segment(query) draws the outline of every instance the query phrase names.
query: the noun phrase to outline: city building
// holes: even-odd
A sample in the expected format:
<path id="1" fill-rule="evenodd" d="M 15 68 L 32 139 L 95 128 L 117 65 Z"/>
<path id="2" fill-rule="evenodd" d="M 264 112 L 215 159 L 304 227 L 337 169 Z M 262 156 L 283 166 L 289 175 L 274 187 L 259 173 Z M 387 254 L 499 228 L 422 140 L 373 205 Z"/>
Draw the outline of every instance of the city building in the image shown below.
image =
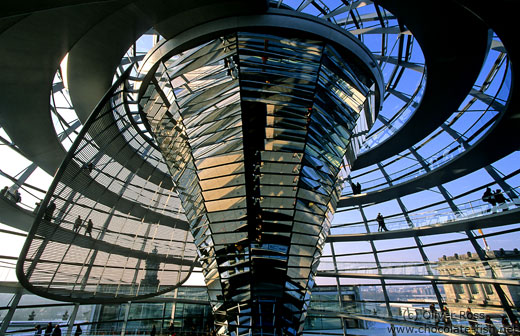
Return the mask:
<path id="1" fill-rule="evenodd" d="M 440 275 L 473 278 L 478 281 L 471 283 L 459 283 L 445 284 L 444 288 L 446 292 L 446 301 L 449 306 L 453 307 L 457 306 L 464 307 L 468 304 L 474 303 L 486 307 L 487 305 L 500 306 L 501 304 L 500 299 L 494 289 L 492 284 L 479 282 L 478 278 L 486 278 L 495 277 L 499 279 L 514 279 L 519 277 L 520 259 L 520 254 L 518 249 L 506 251 L 502 249 L 500 250 L 486 251 L 486 263 L 482 263 L 476 253 L 469 252 L 461 255 L 456 254 L 448 257 L 444 256 L 440 259 L 436 268 Z M 520 288 L 514 285 L 510 286 L 502 285 L 501 287 L 510 303 L 514 306 L 520 305 Z"/>
<path id="2" fill-rule="evenodd" d="M 502 0 L 492 6 L 483 1 L 451 0 L 439 2 L 326 0 L 302 1 L 129 0 L 60 2 L 51 0 L 7 4 L 0 15 L 0 40 L 4 51 L 0 56 L 0 137 L 1 229 L 0 260 L 4 274 L 0 333 L 30 333 L 33 324 L 60 323 L 68 335 L 81 324 L 88 333 L 141 333 L 155 325 L 159 332 L 282 335 L 300 335 L 306 332 L 361 333 L 399 334 L 389 326 L 431 327 L 437 324 L 425 312 L 455 307 L 491 312 L 493 320 L 504 314 L 511 321 L 517 319 L 518 276 L 515 255 L 519 233 L 518 104 L 513 2 Z M 468 324 L 462 317 L 454 324 Z"/>

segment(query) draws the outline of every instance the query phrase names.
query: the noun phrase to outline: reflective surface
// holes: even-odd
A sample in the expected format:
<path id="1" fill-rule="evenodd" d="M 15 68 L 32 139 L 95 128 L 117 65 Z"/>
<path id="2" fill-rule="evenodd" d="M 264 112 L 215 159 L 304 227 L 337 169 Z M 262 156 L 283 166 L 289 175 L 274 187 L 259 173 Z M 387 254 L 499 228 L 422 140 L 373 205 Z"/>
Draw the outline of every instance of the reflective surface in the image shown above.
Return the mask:
<path id="1" fill-rule="evenodd" d="M 353 70 L 335 48 L 324 42 L 250 33 L 239 33 L 220 38 L 161 62 L 141 101 L 151 131 L 168 165 L 188 219 L 201 259 L 202 267 L 218 323 L 226 323 L 230 334 L 296 334 L 301 332 L 321 253 L 344 179 L 347 175 L 369 127 L 374 119 L 374 82 L 359 69 Z"/>

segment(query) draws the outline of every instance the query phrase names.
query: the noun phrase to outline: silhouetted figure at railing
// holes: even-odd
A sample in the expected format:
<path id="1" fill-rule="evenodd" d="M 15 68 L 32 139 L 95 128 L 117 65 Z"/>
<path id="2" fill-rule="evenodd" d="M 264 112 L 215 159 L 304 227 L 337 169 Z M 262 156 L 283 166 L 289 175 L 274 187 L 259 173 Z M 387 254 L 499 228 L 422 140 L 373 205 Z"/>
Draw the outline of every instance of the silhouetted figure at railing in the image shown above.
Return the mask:
<path id="1" fill-rule="evenodd" d="M 466 317 L 471 328 L 474 330 L 477 325 L 477 322 L 474 315 L 471 310 L 471 308 L 467 308 L 466 315 Z"/>
<path id="2" fill-rule="evenodd" d="M 74 232 L 79 232 L 82 222 L 81 216 L 79 214 L 75 221 L 73 229 Z"/>
<path id="3" fill-rule="evenodd" d="M 514 321 L 513 319 L 512 327 L 513 335 L 520 335 L 520 324 L 517 318 L 515 317 Z"/>
<path id="4" fill-rule="evenodd" d="M 82 330 L 80 325 L 79 324 L 76 328 L 76 330 L 74 334 L 74 336 L 80 336 L 82 334 Z"/>
<path id="5" fill-rule="evenodd" d="M 442 312 L 443 320 L 445 326 L 450 327 L 452 324 L 450 313 L 450 312 L 447 306 L 445 304 L 442 308 Z"/>
<path id="6" fill-rule="evenodd" d="M 435 304 L 433 303 L 431 303 L 429 307 L 430 312 L 432 315 L 433 316 L 436 312 Z"/>
<path id="7" fill-rule="evenodd" d="M 358 181 L 357 183 L 352 185 L 353 194 L 355 195 L 360 194 L 362 189 L 360 184 Z"/>
<path id="8" fill-rule="evenodd" d="M 52 324 L 53 323 L 49 322 L 46 327 L 44 335 L 46 336 L 50 336 L 51 335 L 53 330 Z"/>
<path id="9" fill-rule="evenodd" d="M 37 201 L 39 202 L 35 202 L 35 207 L 33 211 L 33 214 L 36 214 L 38 211 L 41 204 L 41 201 Z"/>
<path id="10" fill-rule="evenodd" d="M 388 230 L 385 224 L 383 215 L 380 213 L 378 213 L 378 217 L 377 215 L 376 220 L 378 224 L 378 232 L 381 231 L 388 231 Z"/>
<path id="11" fill-rule="evenodd" d="M 156 336 L 156 328 L 154 324 L 152 327 L 152 329 L 150 335 L 152 336 Z"/>
<path id="12" fill-rule="evenodd" d="M 496 203 L 494 200 L 493 194 L 491 189 L 488 187 L 487 187 L 483 195 L 482 194 L 482 199 L 483 201 L 488 203 L 493 206 L 496 204 Z M 493 204 L 494 202 L 495 204 Z"/>
<path id="13" fill-rule="evenodd" d="M 508 319 L 506 315 L 502 315 L 501 320 L 502 325 L 503 329 L 507 336 L 508 334 L 509 336 L 509 331 L 511 328 L 511 326 Z"/>
<path id="14" fill-rule="evenodd" d="M 16 203 L 22 202 L 20 201 L 22 200 L 20 192 L 17 190 L 15 190 L 13 197 L 13 198 L 15 202 Z"/>
<path id="15" fill-rule="evenodd" d="M 513 321 L 512 326 L 509 322 L 508 318 L 504 315 L 502 317 L 502 324 L 503 330 L 502 330 L 506 336 L 513 336 L 520 335 L 520 325 L 517 318 L 516 317 L 511 321 Z"/>
<path id="16" fill-rule="evenodd" d="M 85 235 L 87 235 L 88 234 L 91 238 L 92 236 L 93 223 L 91 219 L 89 219 L 87 223 L 86 229 L 85 231 Z"/>
<path id="17" fill-rule="evenodd" d="M 501 206 L 505 206 L 507 200 L 504 195 L 501 191 L 500 189 L 497 189 L 493 195 L 496 202 L 499 207 Z M 504 210 L 507 210 L 507 207 L 503 207 Z"/>
<path id="18" fill-rule="evenodd" d="M 489 315 L 486 315 L 484 323 L 485 323 L 490 336 L 497 336 L 499 335 L 498 330 L 495 326 L 491 319 Z"/>
<path id="19" fill-rule="evenodd" d="M 18 187 L 13 186 L 10 188 L 9 189 L 6 185 L 0 192 L 6 198 L 11 201 L 17 203 L 21 202 L 22 198 L 21 199 L 21 195 L 17 188 Z"/>
<path id="20" fill-rule="evenodd" d="M 35 331 L 34 336 L 41 336 L 42 332 L 41 326 L 39 324 L 35 326 Z"/>
<path id="21" fill-rule="evenodd" d="M 53 202 L 50 202 L 45 211 L 44 215 L 44 219 L 50 221 L 52 220 L 53 214 L 56 208 L 56 204 L 52 201 Z"/>
<path id="22" fill-rule="evenodd" d="M 438 325 L 440 321 L 440 317 L 436 310 L 435 305 L 434 303 L 431 303 L 429 307 L 430 312 L 432 320 L 433 319 L 434 319 L 436 327 Z"/>
<path id="23" fill-rule="evenodd" d="M 57 323 L 52 333 L 52 336 L 61 336 L 61 329 L 59 325 Z"/>

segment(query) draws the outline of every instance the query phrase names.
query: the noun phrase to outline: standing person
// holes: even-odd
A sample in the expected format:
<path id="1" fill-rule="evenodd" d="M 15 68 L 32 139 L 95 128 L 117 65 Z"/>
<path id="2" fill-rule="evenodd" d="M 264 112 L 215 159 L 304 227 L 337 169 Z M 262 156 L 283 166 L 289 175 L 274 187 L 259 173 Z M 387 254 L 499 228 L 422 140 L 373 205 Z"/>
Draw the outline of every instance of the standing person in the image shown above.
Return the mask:
<path id="1" fill-rule="evenodd" d="M 495 194 L 494 192 L 494 197 L 497 203 L 500 204 L 504 204 L 506 201 L 506 199 L 503 194 L 501 190 L 502 189 L 496 189 Z"/>
<path id="2" fill-rule="evenodd" d="M 33 211 L 33 214 L 37 214 L 38 211 L 41 204 L 41 202 L 35 202 L 35 207 Z"/>
<path id="3" fill-rule="evenodd" d="M 505 205 L 507 200 L 503 194 L 500 189 L 497 189 L 493 195 L 496 202 L 499 207 L 503 205 Z M 505 209 L 503 210 L 507 210 L 507 206 L 503 208 Z"/>
<path id="4" fill-rule="evenodd" d="M 53 214 L 56 208 L 56 205 L 53 200 L 52 202 L 49 203 L 49 204 L 45 210 L 44 217 L 44 219 L 49 221 L 52 220 Z"/>
<path id="5" fill-rule="evenodd" d="M 492 190 L 488 187 L 487 187 L 483 195 L 482 194 L 482 199 L 483 201 L 492 205 L 491 199 L 492 201 L 493 195 Z"/>
<path id="6" fill-rule="evenodd" d="M 79 214 L 75 221 L 73 229 L 73 232 L 79 232 L 80 226 L 81 228 L 82 221 L 81 217 Z"/>
<path id="7" fill-rule="evenodd" d="M 80 336 L 82 334 L 82 330 L 80 325 L 77 325 L 76 330 L 74 334 L 74 336 Z"/>
<path id="8" fill-rule="evenodd" d="M 385 224 L 383 215 L 380 213 L 378 213 L 378 217 L 377 215 L 376 220 L 378 224 L 378 232 L 381 231 L 381 233 L 384 229 L 384 231 L 388 231 L 388 230 Z"/>
<path id="9" fill-rule="evenodd" d="M 41 336 L 42 330 L 40 325 L 39 324 L 35 326 L 35 331 L 34 336 Z"/>
<path id="10" fill-rule="evenodd" d="M 494 336 L 499 336 L 498 331 L 491 319 L 489 315 L 486 315 L 484 323 L 485 323 L 489 333 L 489 335 Z"/>
<path id="11" fill-rule="evenodd" d="M 152 327 L 151 334 L 149 335 L 153 336 L 156 336 L 156 328 L 154 324 Z"/>
<path id="12" fill-rule="evenodd" d="M 61 329 L 59 325 L 60 324 L 56 324 L 56 325 L 53 331 L 52 332 L 52 336 L 61 336 Z"/>
<path id="13" fill-rule="evenodd" d="M 93 223 L 91 219 L 89 219 L 86 227 L 85 234 L 86 236 L 87 234 L 91 237 L 92 237 L 92 233 Z"/>
<path id="14" fill-rule="evenodd" d="M 491 190 L 492 195 L 489 198 L 489 202 L 493 209 L 497 204 L 497 202 L 494 194 Z M 495 211 L 495 209 L 492 210 Z"/>
<path id="15" fill-rule="evenodd" d="M 51 335 L 53 330 L 52 324 L 53 323 L 49 322 L 46 327 L 44 335 L 46 336 L 50 336 Z"/>
<path id="16" fill-rule="evenodd" d="M 516 335 L 520 335 L 520 324 L 517 318 L 515 317 L 513 321 L 512 319 L 512 327 L 513 335 L 518 336 Z"/>
<path id="17" fill-rule="evenodd" d="M 21 195 L 17 189 L 15 192 L 15 202 L 17 203 L 21 202 L 22 198 L 21 199 Z"/>
<path id="18" fill-rule="evenodd" d="M 352 185 L 352 190 L 354 195 L 360 194 L 361 192 L 361 186 L 358 181 L 357 183 L 353 184 Z"/>
<path id="19" fill-rule="evenodd" d="M 501 320 L 502 325 L 504 333 L 507 335 L 510 335 L 511 333 L 511 326 L 508 319 L 506 315 L 502 315 Z"/>
<path id="20" fill-rule="evenodd" d="M 474 314 L 472 313 L 471 308 L 467 308 L 466 315 L 467 320 L 468 318 L 468 322 L 471 328 L 474 329 L 476 328 L 477 322 L 474 318 Z"/>
<path id="21" fill-rule="evenodd" d="M 429 308 L 431 315 L 431 319 L 434 319 L 435 321 L 435 325 L 438 325 L 439 321 L 439 317 L 435 307 L 435 304 L 433 303 L 431 303 L 429 307 Z"/>
<path id="22" fill-rule="evenodd" d="M 449 309 L 448 308 L 445 304 L 442 309 L 442 313 L 444 325 L 448 327 L 451 327 L 452 323 Z"/>

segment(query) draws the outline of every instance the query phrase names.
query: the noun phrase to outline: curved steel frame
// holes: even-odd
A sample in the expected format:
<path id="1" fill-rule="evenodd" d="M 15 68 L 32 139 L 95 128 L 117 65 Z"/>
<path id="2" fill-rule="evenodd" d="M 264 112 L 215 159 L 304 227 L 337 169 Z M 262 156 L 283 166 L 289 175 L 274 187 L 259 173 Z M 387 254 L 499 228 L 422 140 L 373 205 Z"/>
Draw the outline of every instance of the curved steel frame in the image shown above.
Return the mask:
<path id="1" fill-rule="evenodd" d="M 361 212 L 360 222 L 355 222 L 340 220 L 346 229 L 350 227 L 357 232 L 359 226 L 367 227 L 364 232 L 344 239 L 342 243 L 334 243 L 335 252 L 324 257 L 334 259 L 343 257 L 354 258 L 360 255 L 373 254 L 376 261 L 380 253 L 403 251 L 412 249 L 433 248 L 449 244 L 469 241 L 474 242 L 478 239 L 498 236 L 511 237 L 513 233 L 518 232 L 516 227 L 499 231 L 487 231 L 476 236 L 472 234 L 470 229 L 487 228 L 485 220 L 489 219 L 493 221 L 492 226 L 513 223 L 518 223 L 517 211 L 513 210 L 509 213 L 499 213 L 474 219 L 475 223 L 468 225 L 465 238 L 458 238 L 446 233 L 449 238 L 444 242 L 430 241 L 424 244 L 417 240 L 415 245 L 392 248 L 375 248 L 374 243 L 369 251 L 360 250 L 352 253 L 342 253 L 341 246 L 349 246 L 347 242 L 364 240 L 371 243 L 375 240 L 401 236 L 405 236 L 407 232 L 432 232 L 443 233 L 447 228 L 450 233 L 472 221 L 465 218 L 461 224 L 457 224 L 459 218 L 454 218 L 453 224 L 449 223 L 443 229 L 443 222 L 438 226 L 424 228 L 416 227 L 421 225 L 414 216 L 414 212 L 421 212 L 430 207 L 433 208 L 442 202 L 449 206 L 454 216 L 459 213 L 461 204 L 455 204 L 454 199 L 461 198 L 471 194 L 472 199 L 478 198 L 478 190 L 490 186 L 494 188 L 496 186 L 508 191 L 518 173 L 513 173 L 500 176 L 499 164 L 493 162 L 506 157 L 511 159 L 513 151 L 518 148 L 518 140 L 510 137 L 518 127 L 518 118 L 515 112 L 518 101 L 518 86 L 515 82 L 516 73 L 510 72 L 512 80 L 512 87 L 506 91 L 511 94 L 508 98 L 503 117 L 492 132 L 488 132 L 483 136 L 479 146 L 472 149 L 469 158 L 472 160 L 466 160 L 466 155 L 460 155 L 450 159 L 450 163 L 458 163 L 457 165 L 443 166 L 435 171 L 440 174 L 444 171 L 458 169 L 456 173 L 445 179 L 447 183 L 458 177 L 463 177 L 474 168 L 484 167 L 486 173 L 491 176 L 491 180 L 472 189 L 470 194 L 464 192 L 451 196 L 448 192 L 455 193 L 449 187 L 439 186 L 438 193 L 442 196 L 441 201 L 429 204 L 413 205 L 416 209 L 408 210 L 405 206 L 408 201 L 397 198 L 397 214 L 388 216 L 391 221 L 393 217 L 400 222 L 395 227 L 411 226 L 407 229 L 386 233 L 374 233 L 371 221 L 365 214 L 371 212 L 367 208 L 371 205 L 370 200 L 372 195 L 354 197 L 348 200 L 350 207 L 344 208 L 345 212 L 356 210 Z M 403 42 L 411 32 L 407 30 L 406 12 L 396 12 L 396 17 L 388 12 L 383 6 L 407 6 L 407 2 L 403 1 L 399 2 L 387 0 L 381 0 L 369 5 L 373 7 L 373 13 L 365 15 L 362 7 L 366 2 L 345 2 L 337 8 L 327 8 L 326 3 L 322 1 L 302 1 L 296 11 L 317 12 L 316 16 L 343 25 L 348 29 L 353 29 L 361 40 L 367 38 L 376 32 L 381 34 L 382 55 L 378 55 L 377 61 L 397 65 L 394 71 L 388 85 L 396 85 L 399 81 L 403 69 L 412 69 L 424 71 L 425 67 L 421 64 L 413 63 L 409 57 L 408 52 L 409 45 Z M 518 62 L 517 56 L 514 52 L 514 30 L 508 26 L 508 22 L 514 22 L 515 14 L 502 9 L 499 4 L 508 5 L 503 1 L 499 1 L 496 7 L 490 8 L 485 1 L 473 1 L 460 0 L 443 3 L 448 8 L 455 3 L 459 8 L 461 6 L 478 17 L 495 32 L 502 41 L 494 37 L 489 52 L 498 51 L 504 54 L 508 52 L 507 61 L 511 63 L 513 69 Z M 388 303 L 393 301 L 389 299 L 386 289 L 388 284 L 384 282 L 384 275 L 382 281 L 377 283 L 385 294 L 381 296 L 381 303 L 387 305 L 387 314 L 392 315 L 390 307 Z M 391 167 L 381 166 L 374 167 L 375 171 L 382 171 L 383 178 L 391 187 L 392 181 Z M 418 190 L 410 189 L 398 191 L 394 186 L 392 193 L 387 193 L 386 199 L 396 193 L 400 197 L 410 195 Z M 391 46 L 387 45 L 388 36 L 398 35 L 394 47 L 400 51 L 394 54 L 389 51 Z M 24 22 L 14 17 L 7 25 L 22 27 Z M 439 135 L 445 132 L 456 135 L 456 130 L 444 125 L 443 129 L 438 131 Z M 405 159 L 411 158 L 423 161 L 419 151 L 418 155 L 408 155 Z M 424 283 L 433 287 L 443 285 L 435 281 L 429 282 Z M 488 104 L 487 97 L 481 94 L 478 100 Z M 389 149 L 388 156 L 395 154 L 394 158 L 400 155 Z M 422 178 L 417 177 L 417 186 L 423 186 L 421 182 Z M 285 8 L 290 8 L 279 0 L 278 5 Z M 473 147 L 472 143 L 464 144 L 464 149 Z M 35 157 L 36 162 L 42 162 L 41 158 Z M 439 305 L 443 304 L 444 297 L 440 299 Z M 392 127 L 391 120 L 389 124 L 383 127 Z M 20 143 L 22 147 L 26 144 L 25 140 Z M 441 28 L 437 24 L 433 30 Z M 29 150 L 24 152 L 31 153 L 35 151 Z M 440 12 L 447 9 L 439 8 Z M 395 137 L 399 137 L 398 130 Z M 432 142 L 436 140 L 432 135 Z M 510 191 L 514 195 L 515 189 Z M 427 257 L 429 253 L 421 255 Z M 411 28 L 412 35 L 415 29 Z M 482 203 L 477 206 L 482 208 Z M 370 23 L 369 27 L 364 23 Z M 21 134 L 27 132 L 17 132 Z"/>

